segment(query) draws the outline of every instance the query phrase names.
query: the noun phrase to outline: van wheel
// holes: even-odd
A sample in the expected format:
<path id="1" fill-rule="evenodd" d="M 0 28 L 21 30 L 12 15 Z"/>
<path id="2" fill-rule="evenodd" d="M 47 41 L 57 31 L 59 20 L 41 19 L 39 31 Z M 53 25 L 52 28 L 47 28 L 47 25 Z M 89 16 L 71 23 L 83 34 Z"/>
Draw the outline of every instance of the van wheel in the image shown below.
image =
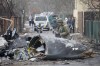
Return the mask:
<path id="1" fill-rule="evenodd" d="M 34 31 L 37 31 L 36 27 L 35 29 L 34 27 Z"/>
<path id="2" fill-rule="evenodd" d="M 48 32 L 50 29 L 51 28 L 47 28 Z"/>

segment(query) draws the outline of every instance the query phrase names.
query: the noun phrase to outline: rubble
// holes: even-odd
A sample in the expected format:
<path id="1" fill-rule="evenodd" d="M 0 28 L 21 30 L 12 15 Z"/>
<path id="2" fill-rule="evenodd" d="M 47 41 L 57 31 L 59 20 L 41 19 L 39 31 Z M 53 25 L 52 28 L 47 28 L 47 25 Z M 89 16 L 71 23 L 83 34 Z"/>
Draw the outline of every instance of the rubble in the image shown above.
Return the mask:
<path id="1" fill-rule="evenodd" d="M 19 37 L 19 36 L 16 32 L 16 31 L 15 27 L 13 31 L 10 29 L 8 29 L 4 35 L 1 36 L 4 37 L 6 41 L 10 42 L 9 41 L 9 40 L 13 40 Z"/>
<path id="2" fill-rule="evenodd" d="M 0 50 L 6 47 L 7 45 L 8 47 L 8 42 L 2 37 L 0 37 Z"/>
<path id="3" fill-rule="evenodd" d="M 36 61 L 38 59 L 34 58 L 32 58 L 28 60 L 32 61 Z"/>
<path id="4" fill-rule="evenodd" d="M 81 58 L 86 57 L 89 52 L 86 51 L 90 49 L 85 45 L 80 42 L 76 41 L 78 40 L 77 38 L 73 39 L 75 38 L 68 40 L 70 39 L 66 39 L 54 37 L 45 36 L 41 35 L 37 35 L 32 38 L 33 37 L 28 37 L 28 34 L 26 37 L 26 34 L 24 38 L 21 38 L 21 37 L 14 39 L 14 40 L 11 46 L 10 45 L 10 49 L 8 49 L 8 53 L 6 50 L 5 53 L 7 53 L 6 56 L 10 56 L 9 57 L 14 59 L 15 60 L 20 61 L 20 60 L 24 61 L 28 60 L 33 61 L 37 61 L 39 59 L 44 59 L 42 60 L 49 59 L 62 59 L 77 58 Z M 11 49 L 11 53 L 10 51 Z M 92 53 L 91 54 L 92 56 Z"/>
<path id="5" fill-rule="evenodd" d="M 89 41 L 89 39 L 85 37 L 80 33 L 73 33 L 69 35 L 68 39 L 72 39 L 77 41 L 80 42 L 85 42 L 85 43 Z"/>
<path id="6" fill-rule="evenodd" d="M 24 61 L 29 59 L 28 53 L 27 53 L 26 49 L 22 48 L 17 48 L 16 50 L 15 48 L 14 55 L 14 59 L 19 61 L 20 60 L 24 60 Z"/>

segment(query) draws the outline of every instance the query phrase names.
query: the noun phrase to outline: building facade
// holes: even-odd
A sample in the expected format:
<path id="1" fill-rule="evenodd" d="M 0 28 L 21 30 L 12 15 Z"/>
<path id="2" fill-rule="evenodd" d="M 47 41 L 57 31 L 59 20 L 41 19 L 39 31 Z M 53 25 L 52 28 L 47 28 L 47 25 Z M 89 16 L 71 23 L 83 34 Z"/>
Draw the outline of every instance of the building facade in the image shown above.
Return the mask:
<path id="1" fill-rule="evenodd" d="M 91 18 L 91 20 L 95 18 L 97 16 L 93 14 L 97 14 L 95 13 L 100 12 L 100 1 L 96 0 L 98 1 L 94 0 L 75 0 L 75 8 L 73 12 L 74 17 L 76 18 L 76 22 L 75 26 L 76 28 L 76 32 L 84 33 L 84 24 L 85 20 L 90 20 Z M 99 14 L 99 16 L 100 16 L 100 15 Z M 87 18 L 87 16 L 88 16 L 88 17 Z"/>

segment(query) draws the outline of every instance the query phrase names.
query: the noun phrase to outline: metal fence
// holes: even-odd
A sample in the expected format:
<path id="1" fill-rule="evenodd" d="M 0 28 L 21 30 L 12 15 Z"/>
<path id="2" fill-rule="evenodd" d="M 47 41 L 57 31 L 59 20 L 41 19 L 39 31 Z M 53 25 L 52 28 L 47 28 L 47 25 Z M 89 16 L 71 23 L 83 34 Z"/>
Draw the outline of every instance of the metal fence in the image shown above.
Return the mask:
<path id="1" fill-rule="evenodd" d="M 89 20 L 85 20 L 84 25 L 84 35 L 90 38 L 95 40 L 97 42 L 95 43 L 100 43 L 100 21 L 95 21 Z"/>

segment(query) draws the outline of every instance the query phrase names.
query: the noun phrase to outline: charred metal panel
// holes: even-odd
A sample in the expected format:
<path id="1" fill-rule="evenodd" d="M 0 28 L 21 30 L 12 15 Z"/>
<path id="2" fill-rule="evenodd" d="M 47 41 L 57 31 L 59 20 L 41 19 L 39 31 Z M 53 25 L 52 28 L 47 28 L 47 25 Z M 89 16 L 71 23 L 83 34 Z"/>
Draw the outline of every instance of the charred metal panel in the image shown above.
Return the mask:
<path id="1" fill-rule="evenodd" d="M 31 47 L 36 48 L 36 49 L 42 45 L 41 41 L 40 43 L 39 40 L 40 38 L 44 44 L 43 46 L 44 46 L 45 51 L 44 55 L 45 54 L 44 60 L 45 59 L 51 59 L 66 58 L 72 58 L 81 57 L 81 54 L 88 49 L 87 48 L 87 47 L 78 42 L 77 42 L 73 40 L 67 40 L 67 39 L 52 37 L 54 38 L 49 37 L 39 36 L 35 36 L 35 38 L 34 36 L 30 42 L 29 47 Z"/>

